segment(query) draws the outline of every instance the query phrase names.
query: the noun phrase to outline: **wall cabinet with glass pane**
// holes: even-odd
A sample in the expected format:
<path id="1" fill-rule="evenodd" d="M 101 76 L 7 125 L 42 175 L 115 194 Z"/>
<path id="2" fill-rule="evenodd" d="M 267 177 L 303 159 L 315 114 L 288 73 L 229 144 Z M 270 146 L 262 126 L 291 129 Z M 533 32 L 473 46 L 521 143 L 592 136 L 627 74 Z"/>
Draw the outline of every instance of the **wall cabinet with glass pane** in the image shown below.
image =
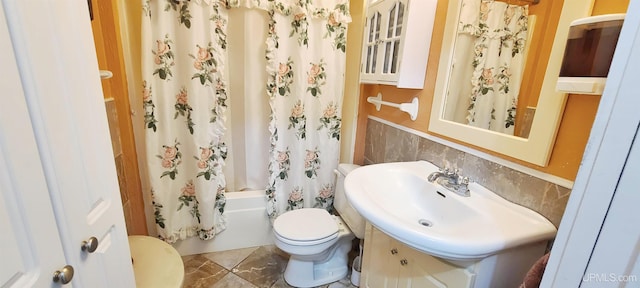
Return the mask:
<path id="1" fill-rule="evenodd" d="M 425 75 L 437 0 L 380 0 L 368 6 L 362 55 L 361 78 L 361 83 L 394 85 L 400 88 L 422 89 L 424 85 Z"/>

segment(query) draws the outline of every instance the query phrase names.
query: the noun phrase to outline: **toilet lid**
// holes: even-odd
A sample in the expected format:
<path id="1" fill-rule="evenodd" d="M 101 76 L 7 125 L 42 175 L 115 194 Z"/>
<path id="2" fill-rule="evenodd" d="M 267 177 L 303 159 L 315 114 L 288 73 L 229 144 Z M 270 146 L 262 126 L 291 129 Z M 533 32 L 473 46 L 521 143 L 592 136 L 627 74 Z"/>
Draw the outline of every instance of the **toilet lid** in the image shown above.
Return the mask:
<path id="1" fill-rule="evenodd" d="M 287 212 L 277 217 L 274 222 L 273 226 L 274 230 L 279 236 L 295 241 L 312 241 L 326 238 L 337 235 L 339 229 L 338 225 L 332 216 L 325 209 L 311 208 L 306 208 Z"/>

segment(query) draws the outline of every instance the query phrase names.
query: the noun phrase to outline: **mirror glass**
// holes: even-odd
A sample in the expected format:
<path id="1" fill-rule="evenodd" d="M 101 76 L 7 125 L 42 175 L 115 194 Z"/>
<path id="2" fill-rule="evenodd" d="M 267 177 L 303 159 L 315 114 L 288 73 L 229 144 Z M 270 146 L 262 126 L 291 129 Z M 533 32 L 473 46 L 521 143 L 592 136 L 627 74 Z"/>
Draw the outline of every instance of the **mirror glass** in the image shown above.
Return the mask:
<path id="1" fill-rule="evenodd" d="M 557 92 L 555 88 L 570 22 L 576 19 L 589 16 L 593 1 L 575 0 L 556 1 L 542 0 L 537 4 L 518 1 L 464 0 L 449 0 L 448 8 L 429 129 L 433 132 L 541 166 L 546 166 L 567 95 Z M 559 18 L 551 19 L 561 9 Z"/>
<path id="2" fill-rule="evenodd" d="M 496 1 L 462 0 L 455 35 L 451 67 L 449 76 L 450 80 L 446 92 L 445 107 L 442 117 L 447 120 L 507 134 L 520 136 L 529 132 L 521 129 L 516 133 L 515 127 L 521 128 L 522 123 L 516 123 L 517 108 L 527 55 L 530 49 L 539 49 L 544 46 L 540 40 L 532 45 L 531 39 L 535 32 L 537 15 L 529 15 L 529 5 L 519 5 Z M 548 13 L 542 13 L 543 20 L 549 20 Z"/>

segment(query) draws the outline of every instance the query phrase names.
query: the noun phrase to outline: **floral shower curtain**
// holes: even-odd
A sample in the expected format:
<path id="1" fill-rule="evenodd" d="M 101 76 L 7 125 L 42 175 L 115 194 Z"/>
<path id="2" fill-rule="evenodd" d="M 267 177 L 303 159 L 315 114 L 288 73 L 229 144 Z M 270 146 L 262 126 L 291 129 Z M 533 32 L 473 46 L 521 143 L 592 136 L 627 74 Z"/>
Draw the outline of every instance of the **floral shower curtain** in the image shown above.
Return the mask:
<path id="1" fill-rule="evenodd" d="M 492 0 L 464 0 L 459 26 L 459 33 L 469 35 L 474 38 L 472 56 L 471 89 L 470 102 L 466 119 L 470 125 L 513 135 L 516 109 L 524 65 L 524 51 L 528 27 L 528 6 L 518 6 Z"/>
<path id="2" fill-rule="evenodd" d="M 227 95 L 224 68 L 226 57 L 226 38 L 227 10 L 217 1 L 173 1 L 147 0 L 143 2 L 142 47 L 142 71 L 144 83 L 143 91 L 145 115 L 147 156 L 155 216 L 159 236 L 169 243 L 196 235 L 202 239 L 210 239 L 225 228 L 223 213 L 225 204 L 225 180 L 222 170 L 226 156 L 226 147 L 222 139 L 225 128 L 224 121 Z"/>
<path id="3" fill-rule="evenodd" d="M 271 114 L 269 128 L 271 132 L 271 144 L 269 168 L 269 185 L 266 192 L 268 200 L 267 212 L 272 219 L 287 211 L 307 207 L 318 207 L 330 210 L 333 205 L 334 181 L 333 169 L 338 165 L 339 156 L 341 117 L 345 64 L 346 24 L 351 21 L 348 9 L 348 0 L 318 1 L 301 0 L 299 1 L 274 1 L 268 10 L 270 17 L 266 56 L 267 60 L 267 93 L 270 98 Z"/>

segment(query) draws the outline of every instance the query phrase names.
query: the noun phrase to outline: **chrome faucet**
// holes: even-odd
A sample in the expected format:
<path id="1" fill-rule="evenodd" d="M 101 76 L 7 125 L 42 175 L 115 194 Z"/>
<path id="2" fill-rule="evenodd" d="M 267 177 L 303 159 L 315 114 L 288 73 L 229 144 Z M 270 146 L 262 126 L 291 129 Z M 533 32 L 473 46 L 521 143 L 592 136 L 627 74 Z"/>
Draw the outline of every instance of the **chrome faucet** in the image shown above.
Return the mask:
<path id="1" fill-rule="evenodd" d="M 464 177 L 460 175 L 458 169 L 451 170 L 447 168 L 443 169 L 439 170 L 441 171 L 431 173 L 426 179 L 430 182 L 436 182 L 448 190 L 462 196 L 466 197 L 470 197 L 470 192 L 468 188 L 469 181 L 468 177 Z"/>

